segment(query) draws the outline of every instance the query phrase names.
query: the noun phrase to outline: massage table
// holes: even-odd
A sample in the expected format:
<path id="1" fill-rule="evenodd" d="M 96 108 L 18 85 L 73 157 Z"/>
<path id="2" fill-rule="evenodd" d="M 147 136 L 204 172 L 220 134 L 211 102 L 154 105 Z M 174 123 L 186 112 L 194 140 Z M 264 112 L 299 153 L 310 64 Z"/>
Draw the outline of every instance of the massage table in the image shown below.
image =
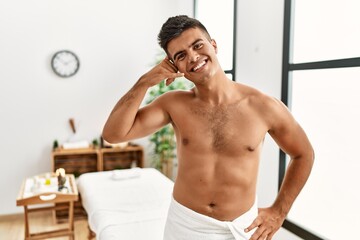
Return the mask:
<path id="1" fill-rule="evenodd" d="M 77 183 L 79 192 L 80 192 L 83 206 L 88 215 L 88 222 L 90 230 L 96 235 L 96 239 L 101 240 L 159 240 L 163 239 L 163 233 L 168 210 L 171 201 L 173 186 L 173 182 L 162 174 L 157 170 L 152 168 L 134 168 L 132 169 L 118 170 L 88 173 L 82 174 L 78 179 Z"/>

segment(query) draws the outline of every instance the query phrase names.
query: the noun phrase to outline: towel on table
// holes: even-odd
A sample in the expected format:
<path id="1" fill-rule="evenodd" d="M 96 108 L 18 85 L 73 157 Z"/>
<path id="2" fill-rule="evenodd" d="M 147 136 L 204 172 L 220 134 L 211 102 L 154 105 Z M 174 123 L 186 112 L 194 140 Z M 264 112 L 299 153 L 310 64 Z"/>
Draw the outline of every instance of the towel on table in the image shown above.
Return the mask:
<path id="1" fill-rule="evenodd" d="M 189 240 L 187 239 L 197 240 L 249 240 L 255 229 L 247 233 L 243 230 L 248 227 L 257 216 L 258 212 L 256 200 L 253 206 L 244 214 L 232 221 L 221 221 L 196 212 L 182 205 L 172 198 L 172 201 L 168 212 L 168 216 L 165 228 L 164 236 L 164 240 Z"/>
<path id="2" fill-rule="evenodd" d="M 137 178 L 141 176 L 141 169 L 139 168 L 133 168 L 131 169 L 113 170 L 112 172 L 111 179 L 116 180 L 122 180 L 134 178 Z"/>

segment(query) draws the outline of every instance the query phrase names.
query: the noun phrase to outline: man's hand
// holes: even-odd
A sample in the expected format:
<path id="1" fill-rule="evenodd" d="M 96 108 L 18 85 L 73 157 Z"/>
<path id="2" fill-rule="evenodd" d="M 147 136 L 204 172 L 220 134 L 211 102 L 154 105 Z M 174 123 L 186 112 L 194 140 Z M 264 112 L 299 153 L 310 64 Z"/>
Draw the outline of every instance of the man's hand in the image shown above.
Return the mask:
<path id="1" fill-rule="evenodd" d="M 271 208 L 259 208 L 259 212 L 257 217 L 250 226 L 246 229 L 245 228 L 245 232 L 248 232 L 256 228 L 258 228 L 256 230 L 250 239 L 251 240 L 271 240 L 274 234 L 278 231 L 285 219 L 285 216 L 281 216 L 278 211 L 270 207 Z"/>
<path id="2" fill-rule="evenodd" d="M 177 67 L 172 63 L 168 57 L 166 57 L 157 65 L 148 72 L 144 74 L 141 78 L 142 80 L 146 82 L 146 84 L 149 84 L 149 87 L 153 86 L 159 83 L 163 80 L 165 79 L 166 81 L 166 85 L 168 85 L 172 83 L 175 79 L 175 78 L 184 76 L 184 74 L 183 73 L 179 73 Z"/>

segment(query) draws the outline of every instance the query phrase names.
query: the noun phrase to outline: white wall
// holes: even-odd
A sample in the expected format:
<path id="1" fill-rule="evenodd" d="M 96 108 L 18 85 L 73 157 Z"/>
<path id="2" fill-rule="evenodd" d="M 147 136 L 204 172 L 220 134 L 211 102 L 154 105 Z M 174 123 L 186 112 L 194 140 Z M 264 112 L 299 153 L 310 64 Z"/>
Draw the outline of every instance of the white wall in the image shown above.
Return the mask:
<path id="1" fill-rule="evenodd" d="M 0 166 L 0 186 L 1 192 L 0 215 L 19 212 L 23 209 L 15 206 L 17 193 L 24 178 L 51 170 L 51 150 L 54 139 L 58 139 L 60 143 L 67 141 L 72 134 L 67 120 L 73 116 L 79 124 L 76 138 L 90 141 L 100 136 L 103 124 L 115 103 L 152 64 L 159 49 L 157 42 L 157 35 L 163 22 L 170 16 L 180 14 L 193 15 L 193 0 L 187 0 L 136 0 L 107 0 L 103 1 L 89 0 L 36 1 L 20 0 L 0 1 L 0 85 L 0 111 L 1 117 L 0 130 L 1 134 L 0 147 L 1 151 Z M 59 78 L 51 71 L 50 62 L 53 53 L 62 49 L 68 49 L 74 51 L 80 59 L 80 70 L 75 76 L 68 79 Z M 146 146 L 146 138 L 138 141 Z"/>
<path id="2" fill-rule="evenodd" d="M 238 0 L 237 39 L 237 49 L 236 80 L 256 88 L 267 94 L 275 97 L 281 99 L 281 81 L 282 59 L 282 43 L 283 31 L 284 1 L 270 1 L 254 0 L 250 1 L 244 0 Z M 277 194 L 279 159 L 279 149 L 276 144 L 268 134 L 264 144 L 258 179 L 258 197 L 259 207 L 266 207 L 272 204 Z M 284 229 L 280 229 L 274 237 L 275 240 L 297 240 L 301 239 Z"/>

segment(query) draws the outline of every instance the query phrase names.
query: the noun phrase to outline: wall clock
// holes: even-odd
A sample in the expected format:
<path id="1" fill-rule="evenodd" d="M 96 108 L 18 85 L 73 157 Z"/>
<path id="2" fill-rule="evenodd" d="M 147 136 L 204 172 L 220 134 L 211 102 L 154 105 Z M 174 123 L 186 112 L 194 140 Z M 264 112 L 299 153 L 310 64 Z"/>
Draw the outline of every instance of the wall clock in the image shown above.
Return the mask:
<path id="1" fill-rule="evenodd" d="M 74 75 L 78 72 L 80 65 L 79 59 L 76 55 L 76 54 L 70 51 L 66 50 L 62 50 L 57 52 L 53 55 L 51 62 L 51 66 L 54 72 L 59 76 L 65 78 L 70 77 Z"/>

